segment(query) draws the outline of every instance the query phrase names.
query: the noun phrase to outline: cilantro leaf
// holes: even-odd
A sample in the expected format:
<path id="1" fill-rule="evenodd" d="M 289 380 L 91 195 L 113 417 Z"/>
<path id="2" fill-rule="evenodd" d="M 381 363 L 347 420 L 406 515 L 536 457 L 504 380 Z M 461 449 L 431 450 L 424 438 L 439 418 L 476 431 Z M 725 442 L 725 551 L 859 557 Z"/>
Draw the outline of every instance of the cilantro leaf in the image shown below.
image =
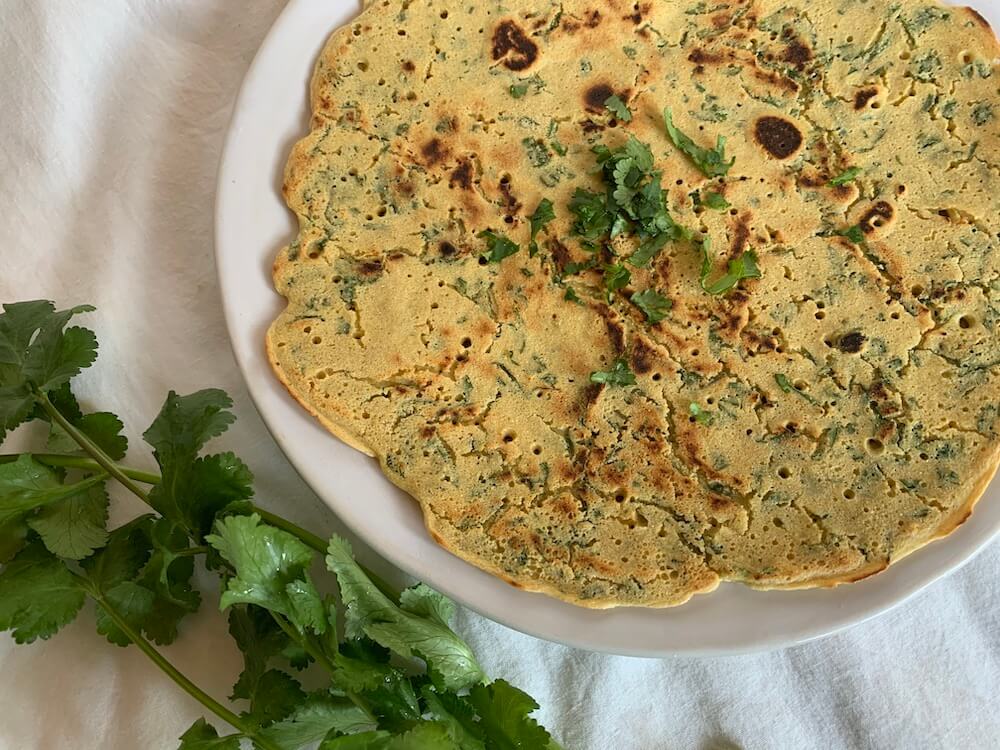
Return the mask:
<path id="1" fill-rule="evenodd" d="M 700 171 L 708 177 L 724 176 L 734 164 L 735 158 L 726 161 L 725 148 L 726 137 L 719 135 L 715 149 L 706 149 L 695 144 L 693 140 L 678 129 L 674 125 L 670 108 L 665 108 L 663 117 L 668 135 L 674 146 L 686 154 Z"/>
<path id="2" fill-rule="evenodd" d="M 700 198 L 702 204 L 711 209 L 720 211 L 730 208 L 730 204 L 721 194 L 711 191 L 706 191 Z"/>
<path id="3" fill-rule="evenodd" d="M 644 312 L 649 322 L 656 323 L 665 318 L 667 313 L 672 307 L 672 302 L 651 288 L 642 292 L 636 292 L 630 298 L 632 302 Z"/>
<path id="4" fill-rule="evenodd" d="M 29 530 L 26 522 L 19 518 L 5 524 L 0 524 L 0 566 L 10 560 L 25 546 Z"/>
<path id="5" fill-rule="evenodd" d="M 863 170 L 859 167 L 855 166 L 845 170 L 830 180 L 827 185 L 831 187 L 842 186 L 852 182 Z"/>
<path id="6" fill-rule="evenodd" d="M 250 703 L 250 711 L 243 714 L 256 726 L 261 728 L 269 726 L 290 716 L 298 706 L 305 702 L 307 697 L 299 682 L 286 673 L 276 669 L 270 669 L 263 673 L 257 681 L 249 697 Z"/>
<path id="7" fill-rule="evenodd" d="M 35 541 L 26 547 L 0 571 L 0 630 L 12 630 L 14 639 L 19 644 L 30 643 L 38 638 L 47 639 L 61 628 L 74 620 L 85 600 L 85 593 L 77 578 L 64 563 L 47 551 L 41 543 Z"/>
<path id="8" fill-rule="evenodd" d="M 602 372 L 602 371 L 593 372 L 590 377 L 591 382 L 613 386 L 628 386 L 637 384 L 635 376 L 631 371 L 625 359 L 619 358 L 615 362 L 611 370 Z"/>
<path id="9" fill-rule="evenodd" d="M 159 644 L 168 644 L 175 640 L 179 621 L 187 614 L 197 610 L 201 595 L 191 589 L 190 578 L 193 571 L 193 559 L 174 559 L 174 551 L 166 552 L 163 545 L 175 546 L 178 552 L 184 545 L 179 539 L 179 532 L 169 521 L 142 516 L 111 532 L 105 547 L 82 563 L 90 581 L 121 614 L 129 616 L 131 624 Z M 98 613 L 99 630 L 112 642 L 127 646 L 127 640 L 110 619 Z"/>
<path id="10" fill-rule="evenodd" d="M 337 577 L 345 610 L 345 625 L 348 638 L 356 638 L 363 634 L 383 646 L 404 657 L 417 656 L 427 662 L 431 675 L 449 689 L 458 690 L 479 682 L 485 677 L 469 646 L 435 617 L 425 617 L 403 610 L 376 588 L 353 559 L 350 546 L 345 539 L 335 536 L 330 541 L 326 561 L 328 567 Z"/>
<path id="11" fill-rule="evenodd" d="M 107 526 L 109 499 L 105 486 L 101 483 L 79 491 L 55 503 L 43 507 L 28 522 L 31 528 L 39 534 L 46 547 L 55 554 L 64 558 L 78 560 L 85 558 L 104 545 L 108 537 Z"/>
<path id="12" fill-rule="evenodd" d="M 607 296 L 608 302 L 612 302 L 614 293 L 629 284 L 631 279 L 631 274 L 622 264 L 614 264 L 612 265 L 606 265 L 604 271 L 604 285 L 607 292 Z"/>
<path id="13" fill-rule="evenodd" d="M 665 234 L 661 234 L 643 241 L 638 248 L 630 257 L 625 261 L 636 268 L 644 268 L 648 266 L 650 262 L 662 249 L 670 239 L 669 235 Z"/>
<path id="14" fill-rule="evenodd" d="M 303 633 L 311 631 L 321 634 L 326 631 L 327 623 L 324 617 L 315 617 L 316 605 L 322 610 L 322 604 L 305 571 L 313 558 L 313 551 L 289 533 L 268 525 L 261 525 L 259 515 L 248 516 L 232 516 L 219 520 L 215 526 L 216 533 L 207 536 L 206 540 L 235 569 L 235 576 L 229 580 L 220 600 L 220 607 L 224 609 L 234 604 L 245 603 L 257 605 L 286 617 Z M 315 599 L 313 605 L 307 604 L 306 599 Z"/>
<path id="15" fill-rule="evenodd" d="M 83 493 L 104 481 L 104 475 L 95 475 L 71 484 L 63 484 L 53 470 L 37 462 L 28 453 L 20 456 L 12 463 L 0 464 L 0 524 L 6 524 L 37 508 L 59 502 L 77 494 Z"/>
<path id="16" fill-rule="evenodd" d="M 81 431 L 110 456 L 115 461 L 121 460 L 126 454 L 128 443 L 127 438 L 122 434 L 123 424 L 117 416 L 108 412 L 98 412 L 76 417 L 69 420 L 75 427 Z M 47 445 L 47 449 L 54 452 L 69 453 L 82 452 L 80 447 L 57 423 L 51 423 Z"/>
<path id="17" fill-rule="evenodd" d="M 263 674 L 267 671 L 268 662 L 283 652 L 289 643 L 289 639 L 265 609 L 250 605 L 236 605 L 229 609 L 229 631 L 243 655 L 244 661 L 244 668 L 233 688 L 231 699 L 251 699 Z"/>
<path id="18" fill-rule="evenodd" d="M 450 738 L 446 727 L 438 722 L 421 721 L 406 733 L 393 735 L 383 731 L 374 731 L 338 737 L 328 738 L 319 746 L 319 750 L 463 750 Z"/>
<path id="19" fill-rule="evenodd" d="M 109 606 L 113 608 L 135 631 L 140 631 L 151 615 L 155 599 L 154 592 L 132 581 L 125 581 L 104 592 L 103 596 Z M 113 644 L 124 647 L 130 645 L 131 640 L 119 627 L 110 615 L 104 605 L 98 602 L 97 611 L 97 631 Z"/>
<path id="20" fill-rule="evenodd" d="M 408 613 L 435 620 L 444 627 L 450 627 L 449 624 L 456 611 L 454 603 L 443 595 L 422 583 L 418 583 L 414 586 L 406 589 L 400 593 L 400 608 Z"/>
<path id="21" fill-rule="evenodd" d="M 512 750 L 516 749 L 533 750 L 548 747 L 552 741 L 550 734 L 529 715 L 540 707 L 530 696 L 500 678 L 488 685 L 477 685 L 472 688 L 468 697 L 469 702 L 478 712 L 485 733 L 487 750 Z"/>
<path id="22" fill-rule="evenodd" d="M 422 721 L 407 732 L 392 738 L 386 746 L 387 750 L 458 750 L 457 746 L 451 739 L 445 726 L 438 722 Z"/>
<path id="23" fill-rule="evenodd" d="M 188 614 L 197 611 L 201 601 L 200 593 L 192 587 L 191 581 L 194 571 L 194 558 L 189 552 L 189 541 L 185 531 L 168 520 L 162 518 L 156 520 L 149 528 L 149 536 L 152 552 L 138 580 L 143 585 L 155 593 L 155 599 L 150 617 L 144 624 L 144 630 L 159 644 L 171 643 L 176 639 L 179 622 Z"/>
<path id="24" fill-rule="evenodd" d="M 487 258 L 490 263 L 498 263 L 504 259 L 518 252 L 520 248 L 517 244 L 504 235 L 496 233 L 490 230 L 486 230 L 477 235 L 481 239 L 485 239 L 487 244 Z"/>
<path id="25" fill-rule="evenodd" d="M 393 739 L 391 733 L 384 731 L 370 731 L 330 738 L 321 743 L 318 750 L 385 750 L 390 747 L 390 743 Z"/>
<path id="26" fill-rule="evenodd" d="M 444 724 L 452 740 L 463 750 L 485 750 L 482 728 L 476 720 L 475 710 L 468 699 L 449 692 L 438 693 L 428 684 L 422 688 L 421 695 L 431 716 Z"/>
<path id="27" fill-rule="evenodd" d="M 548 198 L 544 198 L 540 202 L 533 213 L 530 218 L 530 224 L 531 236 L 529 248 L 529 255 L 532 257 L 536 255 L 538 251 L 537 236 L 542 229 L 555 218 L 555 214 L 553 204 Z"/>
<path id="28" fill-rule="evenodd" d="M 322 740 L 332 732 L 351 733 L 373 729 L 373 722 L 362 710 L 350 703 L 342 702 L 317 695 L 302 704 L 285 719 L 262 730 L 261 735 L 288 750 L 295 750 L 311 743 Z"/>
<path id="29" fill-rule="evenodd" d="M 111 531 L 106 545 L 96 553 L 82 562 L 82 566 L 86 572 L 88 580 L 101 591 L 108 591 L 124 581 L 135 580 L 151 555 L 151 544 L 149 538 L 149 531 L 154 516 L 146 515 L 137 518 Z"/>
<path id="30" fill-rule="evenodd" d="M 0 363 L 6 365 L 0 385 L 9 386 L 25 383 L 44 392 L 57 388 L 94 362 L 97 354 L 97 342 L 92 330 L 75 327 L 66 329 L 67 324 L 74 315 L 94 311 L 94 307 L 83 305 L 57 312 L 48 300 L 3 305 L 5 313 L 0 316 Z"/>
<path id="31" fill-rule="evenodd" d="M 198 453 L 208 440 L 224 432 L 235 418 L 228 409 L 233 403 L 222 390 L 210 389 L 183 396 L 170 392 L 158 416 L 143 436 L 154 449 L 154 455 L 161 469 L 162 481 L 150 491 L 150 502 L 160 514 L 183 527 L 193 538 L 200 539 L 209 531 L 216 514 L 229 504 L 252 497 L 252 473 L 232 452 L 199 458 Z"/>
<path id="32" fill-rule="evenodd" d="M 568 301 L 574 302 L 578 304 L 584 304 L 583 301 L 572 287 L 567 286 L 564 295 L 564 299 Z"/>
<path id="33" fill-rule="evenodd" d="M 633 117 L 632 113 L 624 101 L 617 95 L 611 95 L 604 103 L 605 107 L 619 120 L 623 122 L 628 123 L 632 121 Z"/>
<path id="34" fill-rule="evenodd" d="M 700 424 L 707 426 L 711 425 L 714 421 L 714 417 L 712 413 L 702 408 L 699 404 L 692 402 L 689 406 L 689 411 L 693 419 Z"/>
<path id="35" fill-rule="evenodd" d="M 206 389 L 182 397 L 171 390 L 156 419 L 142 436 L 153 449 L 158 462 L 162 466 L 182 463 L 195 458 L 207 441 L 224 433 L 235 420 L 235 416 L 228 410 L 232 405 L 232 401 L 224 391 L 216 389 Z"/>
<path id="36" fill-rule="evenodd" d="M 515 99 L 519 99 L 524 97 L 528 91 L 529 87 L 527 84 L 512 84 L 509 88 L 510 95 Z"/>
<path id="37" fill-rule="evenodd" d="M 236 734 L 223 737 L 219 737 L 216 729 L 207 723 L 204 718 L 200 718 L 181 736 L 179 750 L 240 750 L 240 735 Z"/>
<path id="38" fill-rule="evenodd" d="M 729 260 L 727 272 L 713 282 L 709 282 L 712 266 L 710 255 L 711 242 L 709 237 L 705 236 L 701 243 L 702 263 L 700 275 L 700 283 L 704 291 L 712 295 L 724 294 L 737 286 L 742 279 L 751 278 L 760 278 L 761 274 L 757 262 L 757 256 L 753 250 L 747 250 L 738 258 Z"/>

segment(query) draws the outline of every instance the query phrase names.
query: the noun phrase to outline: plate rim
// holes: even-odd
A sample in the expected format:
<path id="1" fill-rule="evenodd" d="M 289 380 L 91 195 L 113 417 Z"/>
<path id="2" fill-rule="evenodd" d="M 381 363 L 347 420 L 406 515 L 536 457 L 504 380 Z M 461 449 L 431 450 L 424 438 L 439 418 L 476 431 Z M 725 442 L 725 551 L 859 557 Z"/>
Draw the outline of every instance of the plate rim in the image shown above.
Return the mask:
<path id="1" fill-rule="evenodd" d="M 578 607 L 538 594 L 520 591 L 439 548 L 419 524 L 424 543 L 451 559 L 451 571 L 440 571 L 414 562 L 424 558 L 443 558 L 427 549 L 405 552 L 361 523 L 342 497 L 317 477 L 316 467 L 308 464 L 288 422 L 302 422 L 288 414 L 286 407 L 291 406 L 317 427 L 316 421 L 294 402 L 267 365 L 262 338 L 249 344 L 247 337 L 254 333 L 242 287 L 231 270 L 234 259 L 245 261 L 247 253 L 238 246 L 230 229 L 239 215 L 238 188 L 243 185 L 239 167 L 245 163 L 245 136 L 254 99 L 267 87 L 271 58 L 282 45 L 293 46 L 288 38 L 297 24 L 316 14 L 328 14 L 332 20 L 322 33 L 323 39 L 356 16 L 361 4 L 347 0 L 290 0 L 269 30 L 248 69 L 234 104 L 219 161 L 214 212 L 214 251 L 217 277 L 231 349 L 256 410 L 283 454 L 321 500 L 359 538 L 398 569 L 438 589 L 480 615 L 534 637 L 590 651 L 653 658 L 672 656 L 723 656 L 777 650 L 831 635 L 889 612 L 972 560 L 1000 534 L 1000 477 L 992 480 L 968 522 L 943 540 L 937 540 L 870 579 L 828 590 L 752 592 L 754 598 L 776 593 L 783 598 L 828 594 L 829 604 L 842 611 L 845 597 L 856 602 L 830 619 L 808 622 L 785 634 L 768 633 L 727 643 L 686 643 L 630 644 L 627 639 L 611 641 L 587 636 L 586 620 L 668 617 L 710 597 L 724 596 L 729 587 L 752 591 L 741 584 L 726 583 L 709 595 L 700 595 L 679 609 L 620 608 L 612 610 L 592 610 Z M 569 633 L 550 616 L 532 620 L 533 603 L 547 611 L 569 606 L 578 614 L 580 625 Z M 270 264 L 281 245 L 270 242 L 252 258 Z M 294 117 L 308 116 L 307 81 L 301 87 L 302 108 Z M 267 274 L 266 283 L 274 304 L 283 305 Z M 485 586 L 488 593 L 470 592 L 462 587 L 476 582 Z M 288 220 L 292 217 L 275 190 L 271 190 Z M 353 462 L 372 461 L 350 448 Z M 402 493 L 382 478 L 387 493 Z M 287 158 L 286 148 L 275 157 L 282 166 Z M 1000 2 L 987 13 L 1000 18 Z M 308 60 L 310 75 L 315 53 L 310 51 Z M 345 446 L 323 430 L 324 438 Z M 510 600 L 525 606 L 511 608 Z M 489 588 L 498 599 L 491 603 Z M 259 358 L 267 368 L 262 374 Z M 305 136 L 303 128 L 294 137 Z"/>

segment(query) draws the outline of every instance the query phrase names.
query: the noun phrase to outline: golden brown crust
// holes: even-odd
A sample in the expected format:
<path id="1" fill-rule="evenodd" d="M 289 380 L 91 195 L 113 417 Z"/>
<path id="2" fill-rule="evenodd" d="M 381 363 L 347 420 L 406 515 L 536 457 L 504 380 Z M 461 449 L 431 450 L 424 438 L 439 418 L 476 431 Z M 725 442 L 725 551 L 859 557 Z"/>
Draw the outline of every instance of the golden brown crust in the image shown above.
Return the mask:
<path id="1" fill-rule="evenodd" d="M 268 333 L 268 359 L 290 394 L 341 440 L 378 459 L 387 478 L 419 501 L 434 541 L 513 585 L 590 607 L 677 605 L 730 579 L 759 588 L 816 587 L 861 580 L 955 528 L 968 516 L 1000 462 L 1000 106 L 996 93 L 998 40 L 973 12 L 914 0 L 882 8 L 777 2 L 656 3 L 484 2 L 459 13 L 448 2 L 373 3 L 353 24 L 330 37 L 311 84 L 312 130 L 289 157 L 282 193 L 300 221 L 300 233 L 274 262 L 275 286 L 290 302 Z M 651 145 L 672 217 L 711 240 L 718 270 L 753 248 L 763 275 L 718 298 L 702 292 L 698 248 L 688 241 L 672 242 L 608 301 L 601 268 L 635 252 L 635 239 L 619 238 L 591 256 L 574 233 L 569 203 L 576 187 L 604 190 L 593 170 L 595 145 L 621 146 L 629 135 Z M 708 179 L 667 141 L 660 112 L 668 105 L 679 128 L 707 147 L 722 135 L 735 164 L 724 178 Z M 538 255 L 528 255 L 529 217 L 543 197 L 553 201 L 557 218 L 539 234 Z M 486 228 L 512 237 L 521 251 L 497 264 L 484 260 Z M 664 320 L 652 324 L 631 297 L 653 289 L 673 303 Z M 589 381 L 621 357 L 637 382 L 622 388 Z M 620 123 L 604 104 L 613 94 L 629 107 L 633 120 Z M 705 209 L 708 191 L 724 196 L 728 210 Z M 693 403 L 712 421 L 694 419 Z"/>

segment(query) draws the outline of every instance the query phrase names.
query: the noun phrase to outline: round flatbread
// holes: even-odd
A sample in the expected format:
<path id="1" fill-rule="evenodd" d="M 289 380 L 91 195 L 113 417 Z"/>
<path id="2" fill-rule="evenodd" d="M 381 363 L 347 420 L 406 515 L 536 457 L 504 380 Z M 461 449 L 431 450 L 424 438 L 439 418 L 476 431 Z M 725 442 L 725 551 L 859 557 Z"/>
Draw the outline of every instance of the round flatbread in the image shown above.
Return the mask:
<path id="1" fill-rule="evenodd" d="M 675 605 L 728 579 L 763 588 L 829 585 L 864 578 L 963 523 L 995 472 L 1000 448 L 1000 45 L 976 11 L 923 2 L 556 0 L 464 3 L 384 0 L 332 36 L 314 70 L 311 133 L 293 148 L 283 191 L 301 232 L 277 257 L 273 279 L 288 305 L 267 334 L 267 348 L 276 373 L 297 400 L 343 441 L 377 458 L 388 478 L 419 501 L 432 537 L 457 555 L 517 585 L 590 607 Z"/>

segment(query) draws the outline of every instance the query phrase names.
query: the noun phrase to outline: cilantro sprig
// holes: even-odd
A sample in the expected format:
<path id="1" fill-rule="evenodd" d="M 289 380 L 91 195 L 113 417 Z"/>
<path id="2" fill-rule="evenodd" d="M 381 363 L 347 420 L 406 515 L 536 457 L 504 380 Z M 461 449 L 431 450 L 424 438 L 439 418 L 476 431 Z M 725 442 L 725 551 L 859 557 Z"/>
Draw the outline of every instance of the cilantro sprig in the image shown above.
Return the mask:
<path id="1" fill-rule="evenodd" d="M 684 153 L 704 175 L 711 178 L 726 175 L 735 162 L 735 156 L 726 162 L 725 144 L 726 140 L 724 136 L 718 135 L 715 149 L 710 149 L 699 146 L 688 136 L 679 130 L 674 124 L 670 107 L 664 109 L 663 117 L 667 133 L 674 146 Z"/>
<path id="2" fill-rule="evenodd" d="M 127 445 L 121 420 L 107 412 L 85 413 L 70 391 L 70 379 L 95 361 L 98 341 L 90 330 L 66 326 L 72 317 L 93 309 L 85 306 L 59 311 L 47 301 L 5 305 L 0 317 L 0 436 L 31 419 L 49 424 L 45 452 L 0 456 L 0 630 L 10 630 L 18 644 L 49 638 L 76 618 L 88 598 L 95 603 L 97 632 L 115 645 L 137 647 L 179 686 L 236 731 L 223 736 L 202 718 L 180 735 L 180 750 L 238 750 L 244 741 L 261 750 L 294 750 L 318 743 L 323 750 L 425 748 L 429 750 L 535 748 L 558 750 L 559 746 L 530 715 L 539 707 L 530 697 L 502 680 L 488 681 L 472 650 L 449 626 L 455 605 L 423 584 L 399 592 L 355 562 L 348 542 L 336 536 L 327 541 L 253 504 L 253 476 L 233 453 L 206 453 L 208 442 L 222 435 L 234 421 L 229 396 L 217 389 L 182 395 L 171 392 L 144 436 L 160 472 L 143 472 L 121 464 Z M 155 645 L 174 642 L 183 619 L 199 608 L 203 597 L 193 583 L 199 563 L 222 578 L 221 608 L 228 611 L 231 633 L 245 660 L 229 699 L 243 705 L 237 710 L 215 699 L 176 669 Z M 109 530 L 107 482 L 121 483 L 153 511 Z M 336 578 L 339 592 L 323 591 L 309 573 L 321 555 Z M 295 673 L 311 664 L 326 676 L 326 685 L 307 688 Z"/>

